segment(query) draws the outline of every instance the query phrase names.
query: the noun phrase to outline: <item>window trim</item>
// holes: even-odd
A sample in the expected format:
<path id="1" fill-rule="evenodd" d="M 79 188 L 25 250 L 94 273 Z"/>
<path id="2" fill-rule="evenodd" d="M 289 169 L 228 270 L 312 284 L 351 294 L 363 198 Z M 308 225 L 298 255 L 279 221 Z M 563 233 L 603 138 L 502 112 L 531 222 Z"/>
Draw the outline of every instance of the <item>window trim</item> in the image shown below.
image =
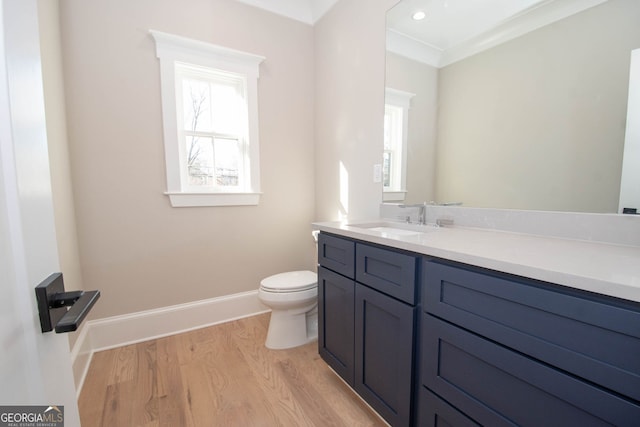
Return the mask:
<path id="1" fill-rule="evenodd" d="M 169 196 L 172 207 L 257 205 L 260 197 L 259 138 L 258 131 L 258 92 L 257 83 L 259 76 L 259 65 L 266 59 L 261 56 L 154 30 L 149 30 L 156 43 L 156 55 L 160 62 L 162 109 L 165 158 L 167 177 L 167 190 L 164 194 Z M 183 185 L 181 171 L 180 147 L 177 110 L 175 62 L 191 64 L 244 75 L 246 79 L 248 118 L 248 132 L 249 144 L 248 153 L 250 178 L 249 189 L 245 192 L 231 192 L 209 191 L 195 192 Z"/>

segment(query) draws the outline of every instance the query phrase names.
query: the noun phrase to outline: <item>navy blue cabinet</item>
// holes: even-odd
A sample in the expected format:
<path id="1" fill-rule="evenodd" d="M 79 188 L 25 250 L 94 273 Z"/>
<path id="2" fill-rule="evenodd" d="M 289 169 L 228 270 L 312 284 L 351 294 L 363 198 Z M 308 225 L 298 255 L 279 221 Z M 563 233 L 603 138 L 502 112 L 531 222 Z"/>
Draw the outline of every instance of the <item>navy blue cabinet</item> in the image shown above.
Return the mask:
<path id="1" fill-rule="evenodd" d="M 567 374 L 545 364 L 429 315 L 425 314 L 423 326 L 423 360 L 425 372 L 423 376 L 429 388 L 468 416 L 482 425 L 497 426 L 578 426 L 582 427 L 610 425 L 621 426 L 637 426 L 640 419 L 640 407 L 606 390 Z"/>
<path id="2" fill-rule="evenodd" d="M 400 251 L 388 249 L 327 234 L 322 232 L 319 237 L 319 352 L 322 358 L 373 408 L 392 426 L 410 426 L 413 422 L 415 371 L 416 359 L 414 353 L 420 286 L 420 256 Z"/>
<path id="3" fill-rule="evenodd" d="M 354 276 L 355 254 L 355 241 L 327 234 L 321 233 L 318 238 L 318 336 L 319 353 L 329 366 L 350 385 L 354 387 L 354 309 L 355 287 Z"/>
<path id="4" fill-rule="evenodd" d="M 640 427 L 640 303 L 622 300 L 450 261 L 430 258 L 409 252 L 321 232 L 319 240 L 319 351 L 323 359 L 392 426 L 597 426 L 604 425 Z"/>
<path id="5" fill-rule="evenodd" d="M 415 307 L 392 298 L 363 285 L 356 283 L 355 306 L 355 352 L 357 356 L 355 363 L 355 390 L 392 426 L 410 426 L 412 396 L 414 327 Z"/>
<path id="6" fill-rule="evenodd" d="M 603 425 L 640 426 L 640 304 L 606 297 L 450 262 L 425 262 L 422 325 L 421 383 L 440 400 L 478 424 L 496 426 L 598 426 Z M 432 425 L 434 406 L 433 402 L 420 404 L 420 420 L 432 420 L 427 425 Z"/>
<path id="7" fill-rule="evenodd" d="M 342 238 L 327 234 L 321 233 L 318 237 L 318 263 L 322 266 L 349 278 L 354 279 L 355 242 L 351 240 Z"/>
<path id="8" fill-rule="evenodd" d="M 354 281 L 321 266 L 318 269 L 318 302 L 319 306 L 318 317 L 318 337 L 319 353 L 328 365 L 350 385 L 354 387 L 354 309 L 355 287 Z"/>
<path id="9" fill-rule="evenodd" d="M 356 262 L 355 273 L 357 281 L 385 294 L 409 304 L 415 305 L 420 290 L 418 272 L 420 258 L 416 255 L 363 244 L 356 244 Z"/>
<path id="10" fill-rule="evenodd" d="M 416 425 L 422 427 L 480 427 L 480 424 L 475 422 L 430 391 L 425 387 L 421 386 L 419 393 L 419 405 L 422 410 L 419 414 Z"/>

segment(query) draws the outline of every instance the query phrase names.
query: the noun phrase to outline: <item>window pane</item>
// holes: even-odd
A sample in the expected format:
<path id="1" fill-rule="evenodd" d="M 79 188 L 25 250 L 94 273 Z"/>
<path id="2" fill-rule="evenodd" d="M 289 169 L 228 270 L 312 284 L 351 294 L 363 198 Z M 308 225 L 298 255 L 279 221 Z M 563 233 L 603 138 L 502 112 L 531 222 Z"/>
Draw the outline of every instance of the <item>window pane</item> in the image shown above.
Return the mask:
<path id="1" fill-rule="evenodd" d="M 188 168 L 188 175 L 189 185 L 196 186 L 209 186 L 213 185 L 214 155 L 212 142 L 211 138 L 199 137 L 192 137 L 188 136 L 186 139 L 186 148 Z"/>
<path id="2" fill-rule="evenodd" d="M 392 156 L 391 152 L 383 152 L 383 187 L 390 187 L 391 183 Z"/>
<path id="3" fill-rule="evenodd" d="M 239 141 L 236 139 L 215 138 L 214 143 L 215 167 L 216 184 L 222 186 L 239 186 L 239 176 L 240 156 Z"/>
<path id="4" fill-rule="evenodd" d="M 246 112 L 244 107 L 245 103 L 242 88 L 239 81 L 231 81 L 227 82 L 216 82 L 211 84 L 212 112 L 213 120 L 212 127 L 214 132 L 221 134 L 226 134 L 241 135 L 246 125 Z"/>
<path id="5" fill-rule="evenodd" d="M 402 136 L 403 110 L 402 108 L 390 105 L 385 105 L 384 128 L 384 150 L 399 150 L 402 146 Z"/>
<path id="6" fill-rule="evenodd" d="M 211 131 L 212 126 L 211 121 L 211 95 L 209 82 L 193 79 L 183 79 L 183 97 L 184 119 L 184 129 L 192 131 Z"/>
<path id="7" fill-rule="evenodd" d="M 391 135 L 392 127 L 392 117 L 391 113 L 386 109 L 384 117 L 384 150 L 390 150 L 392 147 L 392 139 Z"/>

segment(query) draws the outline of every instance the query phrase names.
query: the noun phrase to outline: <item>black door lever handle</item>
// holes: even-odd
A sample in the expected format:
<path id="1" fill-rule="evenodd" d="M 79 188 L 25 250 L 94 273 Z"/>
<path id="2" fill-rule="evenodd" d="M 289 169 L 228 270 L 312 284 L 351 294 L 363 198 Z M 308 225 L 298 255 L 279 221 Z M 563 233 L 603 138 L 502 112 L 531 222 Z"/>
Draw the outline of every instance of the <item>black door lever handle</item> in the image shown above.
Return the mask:
<path id="1" fill-rule="evenodd" d="M 100 291 L 88 291 L 86 292 L 82 292 L 82 295 L 77 299 L 66 313 L 55 326 L 55 333 L 61 333 L 75 331 L 84 319 L 100 296 Z"/>
<path id="2" fill-rule="evenodd" d="M 64 285 L 62 273 L 54 273 L 37 286 L 35 289 L 38 306 L 41 328 L 42 332 L 49 332 L 55 329 L 55 333 L 60 333 L 69 332 L 77 330 L 79 326 L 89 312 L 100 296 L 100 291 L 76 291 L 64 292 Z"/>

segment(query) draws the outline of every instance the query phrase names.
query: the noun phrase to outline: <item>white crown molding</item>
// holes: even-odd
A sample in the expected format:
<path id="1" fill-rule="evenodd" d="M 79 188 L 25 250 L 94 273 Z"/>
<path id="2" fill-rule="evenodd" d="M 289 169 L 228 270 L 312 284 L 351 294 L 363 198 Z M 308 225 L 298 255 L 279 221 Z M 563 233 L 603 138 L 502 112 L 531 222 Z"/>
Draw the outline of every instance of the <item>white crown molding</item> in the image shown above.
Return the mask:
<path id="1" fill-rule="evenodd" d="M 313 26 L 338 0 L 235 0 L 282 16 L 284 16 Z"/>
<path id="2" fill-rule="evenodd" d="M 476 54 L 563 19 L 603 3 L 609 0 L 547 0 L 505 21 L 494 28 L 446 50 L 442 51 L 412 38 L 392 30 L 387 30 L 387 50 L 402 56 L 439 68 L 443 67 Z"/>
<path id="3" fill-rule="evenodd" d="M 440 67 L 440 62 L 443 52 L 442 50 L 424 43 L 392 29 L 387 29 L 386 34 L 386 49 L 388 51 L 413 60 L 422 63 L 438 68 Z"/>
<path id="4" fill-rule="evenodd" d="M 314 24 L 320 20 L 339 0 L 309 0 L 311 9 L 312 23 Z"/>

